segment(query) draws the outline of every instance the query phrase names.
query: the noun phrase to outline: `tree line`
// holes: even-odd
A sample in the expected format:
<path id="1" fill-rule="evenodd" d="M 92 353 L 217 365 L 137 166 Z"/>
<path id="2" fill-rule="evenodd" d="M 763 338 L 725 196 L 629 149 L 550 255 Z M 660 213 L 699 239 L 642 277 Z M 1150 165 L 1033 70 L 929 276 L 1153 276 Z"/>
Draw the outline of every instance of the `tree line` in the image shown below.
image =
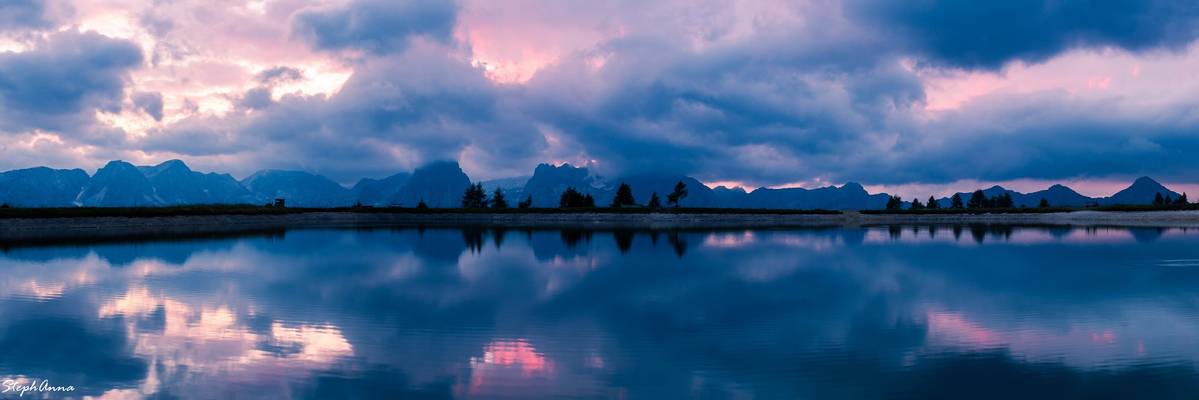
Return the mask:
<path id="1" fill-rule="evenodd" d="M 1016 207 L 1010 191 L 997 195 L 988 197 L 982 190 L 976 190 L 970 196 L 969 200 L 963 202 L 961 193 L 955 193 L 950 199 L 949 209 L 1007 209 Z M 1159 191 L 1155 196 L 1152 206 L 1186 205 L 1190 204 L 1185 192 L 1177 198 L 1173 198 L 1168 194 L 1164 196 Z M 933 196 L 929 196 L 927 202 L 923 203 L 918 199 L 912 200 L 908 207 L 909 210 L 933 210 L 942 208 L 940 202 Z M 885 207 L 888 210 L 903 210 L 903 201 L 901 197 L 893 195 L 888 200 Z M 1052 205 L 1046 198 L 1040 198 L 1037 208 L 1048 208 Z"/>
<path id="2" fill-rule="evenodd" d="M 474 209 L 488 208 L 497 209 L 503 209 L 510 208 L 507 199 L 502 189 L 497 187 L 489 197 L 480 182 L 468 186 L 463 195 L 461 203 L 463 208 Z M 661 201 L 657 192 L 652 192 L 650 198 L 643 206 L 638 204 L 629 185 L 621 182 L 609 207 L 613 208 L 632 207 L 642 207 L 654 209 L 662 207 Z M 583 193 L 573 187 L 567 187 L 560 196 L 558 208 L 595 208 L 596 204 L 594 197 L 589 193 Z M 667 196 L 667 204 L 677 208 L 681 205 L 681 201 L 688 196 L 688 189 L 684 182 L 678 181 L 671 192 Z M 531 195 L 527 195 L 526 199 L 517 203 L 518 208 L 530 208 L 534 205 Z M 422 199 L 420 205 L 425 204 Z"/>
<path id="3" fill-rule="evenodd" d="M 1015 207 L 1014 200 L 1010 192 L 988 197 L 982 190 L 976 190 L 970 196 L 969 200 L 964 202 L 960 193 L 955 193 L 950 199 L 949 209 L 1003 209 Z M 914 199 L 909 205 L 909 210 L 934 210 L 942 208 L 940 203 L 934 196 L 930 196 L 924 204 L 918 199 Z M 903 206 L 902 197 L 893 195 L 889 198 L 885 208 L 889 210 L 901 210 Z M 1037 207 L 1046 208 L 1050 207 L 1049 201 L 1042 198 Z"/>

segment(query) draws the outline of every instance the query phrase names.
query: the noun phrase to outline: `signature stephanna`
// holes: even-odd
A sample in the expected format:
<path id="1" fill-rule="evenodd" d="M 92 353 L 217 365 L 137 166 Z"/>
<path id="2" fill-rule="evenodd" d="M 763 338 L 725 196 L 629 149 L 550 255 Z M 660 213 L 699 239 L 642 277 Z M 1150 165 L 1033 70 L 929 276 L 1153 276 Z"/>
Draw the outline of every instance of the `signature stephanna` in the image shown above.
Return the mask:
<path id="1" fill-rule="evenodd" d="M 38 393 L 55 392 L 72 392 L 76 390 L 73 385 L 62 386 L 51 384 L 48 379 L 34 379 L 30 380 L 24 379 L 4 379 L 0 384 L 0 393 L 9 394 L 16 394 L 21 397 L 30 392 Z"/>

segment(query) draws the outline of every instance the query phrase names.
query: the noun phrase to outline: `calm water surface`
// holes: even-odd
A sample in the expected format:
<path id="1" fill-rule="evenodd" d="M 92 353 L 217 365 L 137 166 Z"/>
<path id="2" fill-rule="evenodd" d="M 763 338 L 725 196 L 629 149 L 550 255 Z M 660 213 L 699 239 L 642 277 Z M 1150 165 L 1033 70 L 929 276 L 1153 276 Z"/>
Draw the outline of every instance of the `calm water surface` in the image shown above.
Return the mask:
<path id="1" fill-rule="evenodd" d="M 75 396 L 222 398 L 531 398 L 1007 398 L 1028 397 L 1195 398 L 1199 392 L 1199 231 L 1170 230 L 904 226 L 900 227 L 759 231 L 536 231 L 476 229 L 305 230 L 256 235 L 159 241 L 52 244 L 0 244 L 0 378 L 76 386 Z"/>

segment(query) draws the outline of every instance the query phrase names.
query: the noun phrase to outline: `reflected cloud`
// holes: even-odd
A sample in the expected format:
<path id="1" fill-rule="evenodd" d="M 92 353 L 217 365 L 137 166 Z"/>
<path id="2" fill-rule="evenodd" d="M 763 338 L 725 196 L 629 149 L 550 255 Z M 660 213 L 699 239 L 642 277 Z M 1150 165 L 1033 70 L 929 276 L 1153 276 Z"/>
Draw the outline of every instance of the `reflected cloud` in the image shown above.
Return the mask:
<path id="1" fill-rule="evenodd" d="M 737 233 L 729 232 L 710 233 L 705 236 L 702 242 L 702 246 L 714 248 L 736 248 L 751 245 L 756 243 L 757 239 L 753 231 L 745 231 Z"/>
<path id="2" fill-rule="evenodd" d="M 32 364 L 23 357 L 0 357 L 0 371 L 33 371 L 57 379 L 88 374 L 86 395 L 124 398 L 185 396 L 203 388 L 228 387 L 228 394 L 270 398 L 281 387 L 294 388 L 297 397 L 508 396 L 667 398 L 681 394 L 793 398 L 886 397 L 949 364 L 979 374 L 1014 369 L 1107 383 L 1148 372 L 1175 386 L 1198 375 L 1190 365 L 1197 363 L 1199 268 L 1190 268 L 1199 231 L 1101 228 L 903 225 L 860 228 L 735 231 L 529 230 L 512 234 L 494 229 L 299 230 L 275 237 L 248 237 L 170 246 L 172 257 L 139 256 L 140 243 L 107 243 L 107 252 L 134 256 L 117 264 L 81 243 L 66 247 L 12 248 L 0 256 L 0 311 L 14 318 L 0 322 L 0 343 L 12 348 L 67 349 L 96 361 L 65 368 L 66 355 Z M 106 375 L 99 365 L 124 365 Z M 1012 388 L 1029 384 L 1016 374 Z"/>
<path id="3" fill-rule="evenodd" d="M 484 346 L 481 356 L 470 358 L 471 378 L 469 392 L 473 395 L 491 392 L 500 392 L 504 390 L 502 386 L 516 386 L 515 380 L 542 379 L 553 378 L 556 372 L 554 364 L 524 339 L 497 339 Z"/>
<path id="4" fill-rule="evenodd" d="M 282 379 L 307 375 L 312 370 L 326 367 L 341 359 L 354 356 L 353 347 L 337 327 L 327 324 L 271 322 L 268 330 L 261 332 L 250 326 L 246 319 L 255 317 L 251 308 L 238 312 L 226 305 L 196 305 L 163 295 L 153 295 L 147 287 L 135 287 L 99 307 L 99 318 L 124 318 L 128 339 L 133 345 L 134 354 L 153 362 L 155 371 L 161 368 L 166 377 L 153 377 L 155 381 L 163 379 L 177 383 L 186 382 L 197 375 L 220 374 L 233 374 L 229 379 L 260 383 L 262 379 Z M 143 327 L 143 320 L 161 317 L 162 327 Z M 153 395 L 158 388 L 153 385 L 143 385 L 139 395 Z M 124 396 L 126 392 L 113 392 L 105 395 Z"/>

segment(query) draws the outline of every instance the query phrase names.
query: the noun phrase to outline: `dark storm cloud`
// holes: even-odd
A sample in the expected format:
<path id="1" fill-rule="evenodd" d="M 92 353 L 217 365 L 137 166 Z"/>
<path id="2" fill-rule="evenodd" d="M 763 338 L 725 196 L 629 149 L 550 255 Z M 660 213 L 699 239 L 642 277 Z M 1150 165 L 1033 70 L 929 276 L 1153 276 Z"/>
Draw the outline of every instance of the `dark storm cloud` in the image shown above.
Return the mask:
<path id="1" fill-rule="evenodd" d="M 254 151 L 256 159 L 268 165 L 316 170 L 339 180 L 348 180 L 413 168 L 424 162 L 443 159 L 457 159 L 465 148 L 475 145 L 500 158 L 488 161 L 497 164 L 519 161 L 522 166 L 545 145 L 535 128 L 513 105 L 511 89 L 495 86 L 479 70 L 448 55 L 439 47 L 417 46 L 397 56 L 370 59 L 360 64 L 351 78 L 332 97 L 286 95 L 276 101 L 270 101 L 268 90 L 260 88 L 249 91 L 240 100 L 242 105 L 256 111 L 224 119 L 205 119 L 168 128 L 147 137 L 146 146 L 181 154 L 209 155 L 227 151 Z"/>
<path id="2" fill-rule="evenodd" d="M 1133 51 L 1142 51 L 1161 48 L 1181 49 L 1199 37 L 1199 2 L 1167 0 L 1033 0 L 977 1 L 928 0 L 918 1 L 883 0 L 847 0 L 845 6 L 846 14 L 856 21 L 875 28 L 896 39 L 904 50 L 914 52 L 933 64 L 960 68 L 997 69 L 1009 61 L 1042 62 L 1070 49 L 1111 46 Z"/>
<path id="3" fill-rule="evenodd" d="M 304 40 L 315 48 L 325 50 L 358 50 L 376 54 L 392 53 L 405 49 L 413 36 L 423 36 L 444 42 L 450 41 L 459 8 L 454 0 L 407 0 L 395 1 L 373 0 L 357 0 L 336 9 L 302 12 L 294 17 L 292 28 L 294 36 Z"/>
<path id="4" fill-rule="evenodd" d="M 64 31 L 52 35 L 33 50 L 19 53 L 0 53 L 0 130 L 18 131 L 32 129 L 58 131 L 70 135 L 94 121 L 94 110 L 120 111 L 129 71 L 140 66 L 143 60 L 140 48 L 128 41 L 113 39 L 91 32 Z"/>
<path id="5" fill-rule="evenodd" d="M 539 74 L 530 84 L 529 114 L 573 136 L 596 158 L 618 164 L 618 169 L 684 172 L 710 179 L 745 179 L 761 181 L 797 180 L 800 171 L 814 172 L 839 154 L 852 153 L 871 133 L 884 128 L 888 120 L 925 100 L 919 80 L 878 52 L 846 53 L 851 37 L 820 37 L 808 43 L 791 43 L 790 34 L 821 34 L 812 31 L 757 37 L 753 42 L 702 52 L 686 50 L 687 46 L 651 38 L 627 38 L 611 44 L 606 64 L 593 78 L 586 62 L 564 63 Z M 587 79 L 595 79 L 600 89 L 580 95 L 577 86 L 588 87 Z"/>
<path id="6" fill-rule="evenodd" d="M 225 117 L 190 118 L 152 133 L 143 143 L 146 149 L 199 156 L 237 154 L 255 167 L 305 168 L 345 182 L 361 176 L 384 176 L 431 160 L 457 159 L 492 177 L 526 175 L 538 161 L 597 160 L 600 172 L 611 176 L 629 172 L 686 173 L 704 180 L 734 180 L 762 186 L 816 180 L 895 184 L 975 179 L 1062 178 L 1140 174 L 1193 180 L 1199 173 L 1185 156 L 1199 150 L 1193 101 L 1166 100 L 1151 105 L 1132 97 L 1036 92 L 969 99 L 953 110 L 928 113 L 923 66 L 997 70 L 1010 61 L 1044 62 L 1072 49 L 1114 47 L 1130 51 L 1139 62 L 1154 49 L 1180 50 L 1195 42 L 1198 16 L 1193 2 L 1130 1 L 874 2 L 851 0 L 847 4 L 818 2 L 801 7 L 804 17 L 781 24 L 756 23 L 746 34 L 730 21 L 700 11 L 700 17 L 641 16 L 629 6 L 602 23 L 621 27 L 619 35 L 606 36 L 584 49 L 560 54 L 524 84 L 501 84 L 488 79 L 485 71 L 472 65 L 472 44 L 453 41 L 459 10 L 454 2 L 411 1 L 399 3 L 356 1 L 338 8 L 300 11 L 291 21 L 291 33 L 313 49 L 355 55 L 353 75 L 335 94 L 315 96 L 288 94 L 272 101 L 270 87 L 304 77 L 299 70 L 281 65 L 256 74 L 256 89 L 227 95 L 239 108 Z M 579 2 L 566 18 L 584 19 L 592 5 Z"/>
<path id="7" fill-rule="evenodd" d="M 948 113 L 937 121 L 921 127 L 922 132 L 907 142 L 897 145 L 894 158 L 877 158 L 874 162 L 850 167 L 845 172 L 875 182 L 898 183 L 917 181 L 942 182 L 968 178 L 996 181 L 1021 178 L 1054 179 L 1073 177 L 1137 176 L 1148 175 L 1170 180 L 1190 180 L 1199 175 L 1199 168 L 1194 166 L 1193 155 L 1199 152 L 1199 137 L 1194 127 L 1199 125 L 1199 118 L 1193 112 L 1199 103 L 1191 100 L 1157 111 L 1151 119 L 1117 99 L 1079 100 L 1060 91 L 1035 95 L 997 96 L 981 99 L 966 107 Z M 906 165 L 906 168 L 887 168 L 893 165 Z"/>

